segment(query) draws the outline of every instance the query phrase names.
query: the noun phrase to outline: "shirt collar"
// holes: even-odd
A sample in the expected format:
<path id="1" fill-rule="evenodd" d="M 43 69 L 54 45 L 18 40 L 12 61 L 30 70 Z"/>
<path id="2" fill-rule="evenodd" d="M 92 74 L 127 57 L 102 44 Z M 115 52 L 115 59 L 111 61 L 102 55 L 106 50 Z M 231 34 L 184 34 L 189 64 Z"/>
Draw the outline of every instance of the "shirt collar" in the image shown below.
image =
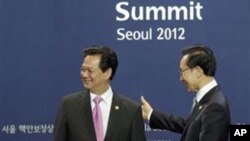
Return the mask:
<path id="1" fill-rule="evenodd" d="M 206 94 L 206 93 L 216 86 L 218 85 L 215 79 L 213 80 L 204 86 L 197 92 L 196 97 L 196 101 L 199 102 Z"/>
<path id="2" fill-rule="evenodd" d="M 109 87 L 107 91 L 106 91 L 102 94 L 100 96 L 103 100 L 104 103 L 110 105 L 111 105 L 112 98 L 113 96 L 113 92 L 110 86 Z M 93 102 L 93 100 L 97 95 L 97 94 L 90 92 L 91 98 L 91 102 Z"/>

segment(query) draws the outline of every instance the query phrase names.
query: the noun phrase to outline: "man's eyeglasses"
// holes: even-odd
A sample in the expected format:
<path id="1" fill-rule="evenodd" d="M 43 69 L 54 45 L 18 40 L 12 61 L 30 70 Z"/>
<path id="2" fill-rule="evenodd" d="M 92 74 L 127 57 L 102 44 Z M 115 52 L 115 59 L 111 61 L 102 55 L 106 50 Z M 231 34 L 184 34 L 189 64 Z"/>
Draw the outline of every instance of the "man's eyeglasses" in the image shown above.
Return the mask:
<path id="1" fill-rule="evenodd" d="M 188 68 L 181 70 L 180 68 L 180 73 L 182 76 L 182 73 L 192 68 Z"/>

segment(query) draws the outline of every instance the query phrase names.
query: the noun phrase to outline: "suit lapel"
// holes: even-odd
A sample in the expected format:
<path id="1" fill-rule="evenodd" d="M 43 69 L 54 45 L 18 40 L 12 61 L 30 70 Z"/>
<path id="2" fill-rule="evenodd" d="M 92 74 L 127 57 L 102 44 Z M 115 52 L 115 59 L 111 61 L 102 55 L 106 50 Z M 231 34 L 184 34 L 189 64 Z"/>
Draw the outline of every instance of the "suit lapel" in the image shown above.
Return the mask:
<path id="1" fill-rule="evenodd" d="M 194 108 L 191 114 L 187 120 L 187 123 L 186 127 L 188 127 L 191 121 L 193 121 L 194 118 L 200 113 L 204 106 L 201 104 L 197 103 Z"/>
<path id="2" fill-rule="evenodd" d="M 181 141 L 185 140 L 186 133 L 190 124 L 195 118 L 196 117 L 197 117 L 204 107 L 204 106 L 198 103 L 197 103 L 193 109 L 193 110 L 191 114 L 186 121 L 186 125 L 181 138 Z"/>
<path id="3" fill-rule="evenodd" d="M 116 128 L 117 130 L 117 125 L 119 122 L 119 115 L 121 114 L 122 110 L 121 100 L 118 95 L 117 96 L 114 92 L 113 97 L 112 104 L 111 106 L 109 118 L 108 124 L 107 131 L 105 138 L 105 141 L 109 141 L 113 139 L 115 135 L 115 133 L 114 135 Z"/>
<path id="4" fill-rule="evenodd" d="M 79 115 L 80 119 L 79 118 L 80 123 L 79 123 L 82 127 L 83 129 L 84 127 L 86 132 L 87 130 L 88 134 L 84 134 L 83 132 L 84 137 L 85 136 L 89 135 L 88 139 L 89 138 L 91 140 L 95 140 L 96 136 L 95 138 L 95 132 L 93 123 L 91 107 L 90 99 L 90 95 L 88 91 L 84 91 L 80 96 L 82 97 L 78 99 L 80 100 L 75 104 L 77 105 L 76 109 L 80 109 L 79 111 L 80 117 Z M 77 108 L 77 107 L 81 107 L 79 108 Z"/>

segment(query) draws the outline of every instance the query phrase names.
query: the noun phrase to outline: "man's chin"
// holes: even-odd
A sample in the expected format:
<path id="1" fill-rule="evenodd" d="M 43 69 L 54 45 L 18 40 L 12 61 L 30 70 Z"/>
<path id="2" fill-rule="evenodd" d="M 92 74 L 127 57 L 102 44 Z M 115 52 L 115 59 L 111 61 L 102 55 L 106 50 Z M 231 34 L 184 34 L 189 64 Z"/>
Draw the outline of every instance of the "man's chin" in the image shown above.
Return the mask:
<path id="1" fill-rule="evenodd" d="M 187 92 L 191 92 L 189 93 L 193 92 L 193 90 L 187 86 L 186 87 Z"/>
<path id="2" fill-rule="evenodd" d="M 188 88 L 187 87 L 187 91 L 190 93 L 196 93 L 198 91 Z"/>
<path id="3" fill-rule="evenodd" d="M 88 84 L 84 83 L 84 86 L 86 89 L 90 89 L 92 87 Z"/>

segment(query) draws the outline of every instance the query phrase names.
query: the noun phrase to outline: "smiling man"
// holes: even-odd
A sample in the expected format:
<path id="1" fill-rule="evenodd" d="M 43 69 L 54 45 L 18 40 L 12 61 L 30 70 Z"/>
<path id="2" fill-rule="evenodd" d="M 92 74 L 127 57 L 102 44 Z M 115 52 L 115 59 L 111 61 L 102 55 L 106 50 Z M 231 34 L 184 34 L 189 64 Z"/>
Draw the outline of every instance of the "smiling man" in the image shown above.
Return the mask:
<path id="1" fill-rule="evenodd" d="M 56 120 L 54 134 L 54 141 L 145 141 L 144 125 L 141 113 L 141 108 L 140 104 L 118 94 L 111 86 L 111 81 L 114 77 L 118 64 L 117 55 L 111 48 L 104 46 L 92 46 L 84 50 L 83 61 L 81 68 L 80 74 L 85 90 L 83 91 L 77 92 L 64 97 Z"/>
<path id="2" fill-rule="evenodd" d="M 216 60 L 212 50 L 204 45 L 192 45 L 182 50 L 182 57 L 180 61 L 180 80 L 186 87 L 187 91 L 195 94 L 194 99 L 194 103 L 192 107 L 191 114 L 186 118 L 181 117 L 175 115 L 167 114 L 154 110 L 148 102 L 141 96 L 142 109 L 144 119 L 148 119 L 151 128 L 165 129 L 182 134 L 181 141 L 227 141 L 229 135 L 230 115 L 229 106 L 226 98 L 217 82 L 215 78 L 216 66 Z"/>

